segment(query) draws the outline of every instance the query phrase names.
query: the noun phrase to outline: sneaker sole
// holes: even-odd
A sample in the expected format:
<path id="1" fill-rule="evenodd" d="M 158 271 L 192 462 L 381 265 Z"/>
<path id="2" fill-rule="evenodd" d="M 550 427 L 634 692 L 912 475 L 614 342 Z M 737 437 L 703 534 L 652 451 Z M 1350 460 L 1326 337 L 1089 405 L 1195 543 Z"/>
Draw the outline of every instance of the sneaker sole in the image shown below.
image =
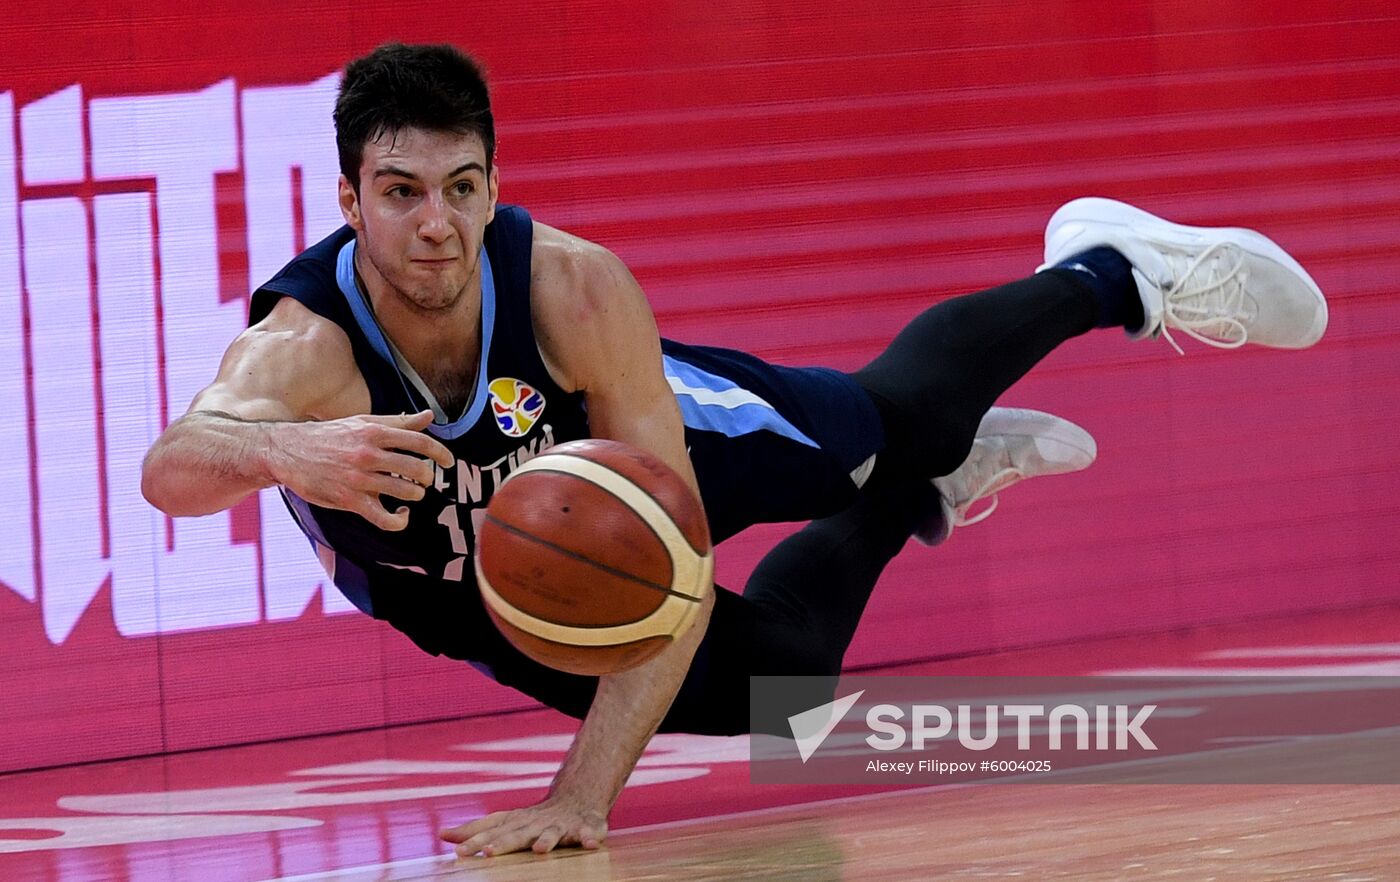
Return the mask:
<path id="1" fill-rule="evenodd" d="M 983 419 L 976 434 L 1029 437 L 1035 440 L 1038 451 L 1048 468 L 1022 476 L 1026 478 L 1079 471 L 1092 464 L 1097 454 L 1096 442 L 1088 432 L 1074 423 L 1048 413 L 1027 409 L 993 407 Z M 942 516 L 936 530 L 919 528 L 914 533 L 914 538 L 927 546 L 938 546 L 953 533 L 954 509 L 935 479 L 934 486 L 939 489 L 939 502 Z"/>
<path id="2" fill-rule="evenodd" d="M 1046 263 L 1050 264 L 1069 256 L 1068 252 L 1052 260 L 1052 253 L 1067 250 L 1068 242 L 1057 248 L 1050 248 L 1059 227 L 1067 223 L 1088 223 L 1105 224 L 1127 229 L 1161 231 L 1169 241 L 1185 232 L 1208 242 L 1228 238 L 1255 255 L 1275 262 L 1290 270 L 1304 282 L 1315 298 L 1320 311 L 1304 342 L 1279 348 L 1306 348 L 1317 342 L 1326 330 L 1329 318 L 1326 300 L 1320 288 L 1304 268 L 1278 244 L 1255 230 L 1235 227 L 1195 227 L 1172 222 L 1123 202 L 1099 197 L 1083 197 L 1065 204 L 1052 215 L 1046 229 Z M 1073 245 L 1075 252 L 1091 248 L 1093 244 Z"/>
<path id="3" fill-rule="evenodd" d="M 1043 412 L 1027 409 L 997 407 L 989 411 L 979 426 L 978 435 L 1024 436 L 1034 440 L 1039 453 L 1051 468 L 1027 476 L 1062 474 L 1087 468 L 1097 457 L 1096 441 L 1085 429 L 1065 419 Z"/>

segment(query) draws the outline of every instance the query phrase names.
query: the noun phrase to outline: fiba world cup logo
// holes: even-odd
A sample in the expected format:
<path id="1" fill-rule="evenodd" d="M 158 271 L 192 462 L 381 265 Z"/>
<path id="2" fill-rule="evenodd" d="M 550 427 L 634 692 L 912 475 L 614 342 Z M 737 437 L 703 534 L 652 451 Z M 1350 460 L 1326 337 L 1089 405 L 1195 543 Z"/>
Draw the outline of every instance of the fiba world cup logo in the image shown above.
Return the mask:
<path id="1" fill-rule="evenodd" d="M 498 426 L 505 435 L 512 437 L 521 437 L 528 433 L 538 420 L 545 406 L 545 400 L 542 394 L 526 383 L 512 378 L 498 378 L 489 383 L 489 403 Z"/>

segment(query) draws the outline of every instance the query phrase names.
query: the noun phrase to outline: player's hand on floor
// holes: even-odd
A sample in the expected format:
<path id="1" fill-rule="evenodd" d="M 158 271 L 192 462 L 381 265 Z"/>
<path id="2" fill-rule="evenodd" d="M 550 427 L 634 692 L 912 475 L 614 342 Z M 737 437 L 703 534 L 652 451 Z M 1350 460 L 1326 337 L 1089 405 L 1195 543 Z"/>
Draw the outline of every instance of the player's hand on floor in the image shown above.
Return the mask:
<path id="1" fill-rule="evenodd" d="M 382 530 L 398 531 L 407 527 L 408 509 L 401 506 L 392 512 L 384 505 L 380 495 L 410 501 L 420 500 L 435 479 L 434 463 L 447 470 L 455 464 L 451 452 L 440 442 L 423 431 L 432 423 L 431 411 L 408 415 L 365 415 L 333 420 L 281 424 L 275 437 L 275 479 L 303 499 L 319 506 L 355 512 Z"/>
<path id="2" fill-rule="evenodd" d="M 440 831 L 440 838 L 455 844 L 458 857 L 468 857 L 479 853 L 487 857 L 530 849 L 539 854 L 547 853 L 558 846 L 575 846 L 594 850 L 601 845 L 607 833 L 606 816 L 601 812 L 581 809 L 570 804 L 548 800 L 520 810 L 493 813 L 472 822 Z"/>

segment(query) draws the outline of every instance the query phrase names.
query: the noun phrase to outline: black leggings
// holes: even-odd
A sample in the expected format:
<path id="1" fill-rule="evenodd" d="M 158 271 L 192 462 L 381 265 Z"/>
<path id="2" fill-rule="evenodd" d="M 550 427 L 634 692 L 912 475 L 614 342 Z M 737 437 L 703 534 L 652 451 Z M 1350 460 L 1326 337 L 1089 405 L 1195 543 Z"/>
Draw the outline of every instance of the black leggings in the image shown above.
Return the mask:
<path id="1" fill-rule="evenodd" d="M 871 364 L 852 375 L 874 398 L 885 424 L 887 444 L 864 491 L 850 508 L 814 522 L 776 546 L 758 564 L 740 595 L 720 588 L 707 635 L 660 731 L 725 735 L 749 731 L 749 677 L 765 675 L 826 676 L 833 684 L 877 579 L 937 500 L 928 478 L 953 472 L 966 458 L 981 419 L 1000 395 L 1058 344 L 1094 328 L 1098 306 L 1091 292 L 1072 272 L 1052 271 L 994 289 L 942 302 L 916 317 Z M 597 680 L 561 673 L 530 663 L 519 671 L 496 669 L 497 679 L 579 719 L 591 703 Z"/>
<path id="2" fill-rule="evenodd" d="M 942 302 L 920 314 L 897 335 L 885 352 L 851 376 L 872 396 L 884 424 L 887 442 L 877 461 L 877 474 L 931 478 L 951 473 L 965 461 L 981 419 L 1003 393 L 1060 343 L 1095 328 L 1099 306 L 1090 288 L 1073 271 L 1051 270 L 1004 286 Z"/>
<path id="3" fill-rule="evenodd" d="M 935 498 L 933 488 L 924 481 L 863 496 L 847 510 L 812 523 L 775 546 L 757 565 L 741 595 L 716 586 L 716 602 L 706 636 L 678 695 L 659 731 L 724 735 L 748 732 L 750 675 L 828 676 L 835 679 L 870 595 L 884 567 L 905 544 L 919 518 Z M 597 679 L 555 671 L 512 651 L 491 672 L 499 682 L 517 689 L 562 712 L 581 719 L 590 708 Z"/>

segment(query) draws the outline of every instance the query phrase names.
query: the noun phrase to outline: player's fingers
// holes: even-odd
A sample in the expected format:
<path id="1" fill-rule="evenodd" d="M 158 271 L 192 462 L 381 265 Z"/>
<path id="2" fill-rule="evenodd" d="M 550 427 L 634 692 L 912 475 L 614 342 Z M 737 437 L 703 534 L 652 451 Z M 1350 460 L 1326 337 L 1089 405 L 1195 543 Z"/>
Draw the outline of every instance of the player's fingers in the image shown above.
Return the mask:
<path id="1" fill-rule="evenodd" d="M 375 441 L 380 447 L 387 449 L 397 449 L 419 454 L 432 460 L 445 469 L 453 466 L 456 462 L 447 447 L 434 437 L 422 431 L 399 426 L 385 426 L 379 433 Z"/>
<path id="2" fill-rule="evenodd" d="M 387 496 L 408 501 L 422 500 L 427 490 L 420 484 L 397 476 L 377 473 L 365 476 L 365 489 L 374 494 Z"/>
<path id="3" fill-rule="evenodd" d="M 454 827 L 442 829 L 439 834 L 442 839 L 449 842 L 460 844 L 464 844 L 474 836 L 492 827 L 499 819 L 501 813 L 494 813 Z"/>
<path id="4" fill-rule="evenodd" d="M 532 850 L 538 854 L 544 854 L 554 849 L 560 842 L 563 832 L 560 827 L 552 825 L 543 830 L 533 843 Z"/>
<path id="5" fill-rule="evenodd" d="M 458 835 L 450 841 L 457 841 L 456 853 L 463 857 L 475 855 L 493 842 L 503 820 L 502 813 L 494 813 L 454 829 Z"/>
<path id="6" fill-rule="evenodd" d="M 484 831 L 467 838 L 456 846 L 455 850 L 458 856 L 468 857 L 481 853 L 489 855 L 493 853 L 495 837 L 491 831 Z"/>
<path id="7" fill-rule="evenodd" d="M 480 847 L 474 844 L 471 838 L 457 844 L 454 849 L 455 854 L 459 857 L 470 857 L 475 855 L 480 851 Z"/>
<path id="8" fill-rule="evenodd" d="M 523 827 L 504 831 L 499 830 L 490 836 L 490 841 L 483 846 L 480 850 L 483 855 L 488 857 L 516 852 L 529 848 L 536 838 L 536 830 L 532 827 Z"/>
<path id="9" fill-rule="evenodd" d="M 426 487 L 434 483 L 435 473 L 432 461 L 408 454 L 382 451 L 375 457 L 371 467 L 373 471 L 397 475 Z"/>
<path id="10" fill-rule="evenodd" d="M 578 834 L 578 844 L 584 849 L 598 849 L 607 836 L 607 825 L 605 820 L 592 823 L 585 823 L 580 826 Z"/>
<path id="11" fill-rule="evenodd" d="M 409 511 L 407 507 L 400 507 L 394 512 L 388 511 L 379 501 L 377 496 L 362 495 L 358 498 L 358 502 L 351 510 L 363 517 L 375 526 L 382 530 L 394 532 L 401 531 L 408 525 Z"/>
<path id="12" fill-rule="evenodd" d="M 455 464 L 455 459 L 446 446 L 428 434 L 420 432 L 416 433 L 393 429 L 386 429 L 385 437 L 381 439 L 380 446 L 386 449 L 396 449 L 418 454 L 431 460 L 446 470 Z"/>
<path id="13" fill-rule="evenodd" d="M 523 816 L 507 817 L 492 829 L 483 832 L 480 836 L 489 840 L 480 849 L 481 853 L 487 857 L 515 852 L 530 848 L 540 832 L 539 821 L 525 814 Z"/>

